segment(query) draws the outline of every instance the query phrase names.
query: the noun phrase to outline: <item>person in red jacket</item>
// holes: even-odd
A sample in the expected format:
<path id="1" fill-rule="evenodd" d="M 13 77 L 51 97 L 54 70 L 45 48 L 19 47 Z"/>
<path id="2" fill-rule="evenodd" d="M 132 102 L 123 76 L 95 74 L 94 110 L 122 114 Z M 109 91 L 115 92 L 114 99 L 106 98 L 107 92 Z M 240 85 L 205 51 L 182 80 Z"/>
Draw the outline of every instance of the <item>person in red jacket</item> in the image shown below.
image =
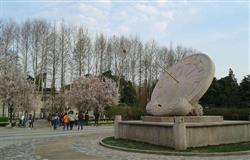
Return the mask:
<path id="1" fill-rule="evenodd" d="M 83 125 L 85 117 L 85 116 L 83 112 L 80 112 L 78 116 L 78 131 L 81 127 L 81 130 L 83 130 Z"/>

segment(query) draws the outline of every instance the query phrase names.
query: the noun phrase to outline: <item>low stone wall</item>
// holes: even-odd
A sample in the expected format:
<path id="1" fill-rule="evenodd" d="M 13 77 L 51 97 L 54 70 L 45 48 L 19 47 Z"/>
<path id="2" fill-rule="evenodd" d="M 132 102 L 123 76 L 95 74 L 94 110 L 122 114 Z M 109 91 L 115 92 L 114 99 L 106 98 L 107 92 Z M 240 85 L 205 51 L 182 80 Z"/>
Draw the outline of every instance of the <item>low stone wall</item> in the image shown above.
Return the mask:
<path id="1" fill-rule="evenodd" d="M 216 122 L 223 122 L 223 116 L 183 116 L 185 124 L 186 123 L 199 123 L 203 122 L 201 123 Z M 142 116 L 141 119 L 142 121 L 149 122 L 174 122 L 174 119 L 177 117 L 168 117 L 152 116 Z"/>
<path id="2" fill-rule="evenodd" d="M 174 143 L 173 132 L 173 126 L 169 124 L 151 123 L 136 121 L 123 121 L 119 123 L 119 138 L 128 139 L 137 141 L 146 142 L 152 144 L 161 145 L 171 147 L 173 147 Z"/>
<path id="3" fill-rule="evenodd" d="M 250 141 L 250 122 L 244 121 L 224 121 L 223 123 L 205 124 L 200 124 L 194 125 L 196 124 L 190 124 L 185 127 L 187 127 L 186 134 L 187 143 L 187 147 L 194 147 L 212 145 L 226 144 L 233 143 L 247 142 Z"/>
<path id="4" fill-rule="evenodd" d="M 175 148 L 177 150 L 184 150 L 190 147 L 195 147 L 211 145 L 215 145 L 233 143 L 246 142 L 250 141 L 250 121 L 230 121 L 207 123 L 184 123 L 184 117 L 177 117 L 174 123 L 158 122 L 132 121 L 124 121 L 120 120 L 115 122 L 115 138 L 120 138 L 133 140 L 138 141 Z"/>

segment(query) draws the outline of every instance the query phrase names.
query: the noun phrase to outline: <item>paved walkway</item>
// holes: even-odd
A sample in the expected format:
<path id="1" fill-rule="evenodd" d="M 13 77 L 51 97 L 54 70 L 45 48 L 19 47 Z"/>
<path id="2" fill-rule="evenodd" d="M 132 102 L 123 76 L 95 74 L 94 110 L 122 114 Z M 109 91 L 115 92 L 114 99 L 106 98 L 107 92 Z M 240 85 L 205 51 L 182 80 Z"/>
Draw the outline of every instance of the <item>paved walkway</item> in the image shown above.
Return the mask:
<path id="1" fill-rule="evenodd" d="M 250 160 L 250 156 L 248 155 L 237 156 L 217 157 L 195 157 L 173 156 L 158 155 L 126 152 L 114 150 L 103 147 L 98 144 L 99 140 L 105 137 L 113 135 L 113 126 L 101 126 L 97 127 L 89 126 L 85 127 L 83 131 L 62 131 L 61 129 L 57 131 L 53 131 L 52 129 L 47 127 L 43 127 L 39 129 L 17 128 L 10 129 L 0 128 L 0 160 L 63 160 L 61 159 L 70 160 L 107 160 L 111 159 L 116 160 Z"/>

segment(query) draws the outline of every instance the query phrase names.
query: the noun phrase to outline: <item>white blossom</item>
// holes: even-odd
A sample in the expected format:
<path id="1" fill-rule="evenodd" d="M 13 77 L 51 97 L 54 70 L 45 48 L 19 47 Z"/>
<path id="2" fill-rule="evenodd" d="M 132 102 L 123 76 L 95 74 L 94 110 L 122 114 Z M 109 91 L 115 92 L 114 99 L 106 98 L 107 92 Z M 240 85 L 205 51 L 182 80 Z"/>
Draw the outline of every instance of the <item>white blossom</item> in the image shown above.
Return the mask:
<path id="1" fill-rule="evenodd" d="M 76 108 L 80 111 L 91 110 L 97 107 L 99 108 L 99 111 L 103 111 L 106 107 L 119 104 L 118 103 L 119 97 L 118 90 L 114 81 L 110 79 L 104 78 L 101 79 L 97 77 L 90 76 L 86 77 L 81 77 L 74 82 L 71 87 L 71 89 L 67 94 L 68 104 Z"/>

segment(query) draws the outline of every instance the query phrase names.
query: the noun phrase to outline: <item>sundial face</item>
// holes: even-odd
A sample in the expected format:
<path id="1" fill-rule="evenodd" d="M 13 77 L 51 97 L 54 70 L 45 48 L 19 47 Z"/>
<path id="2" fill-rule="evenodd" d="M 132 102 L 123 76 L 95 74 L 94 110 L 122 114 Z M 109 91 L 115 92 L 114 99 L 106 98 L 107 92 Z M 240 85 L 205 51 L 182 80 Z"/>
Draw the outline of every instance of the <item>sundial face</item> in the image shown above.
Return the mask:
<path id="1" fill-rule="evenodd" d="M 213 79 L 215 70 L 214 64 L 208 56 L 204 54 L 195 54 L 186 57 L 182 60 L 170 68 L 169 71 L 172 76 L 179 81 L 174 80 L 172 77 L 165 73 L 162 73 L 159 78 L 159 80 L 154 89 L 151 97 L 151 101 L 148 103 L 146 108 L 148 112 L 154 115 L 172 115 L 177 116 L 186 115 L 196 109 L 199 100 L 204 94 L 209 87 Z"/>

